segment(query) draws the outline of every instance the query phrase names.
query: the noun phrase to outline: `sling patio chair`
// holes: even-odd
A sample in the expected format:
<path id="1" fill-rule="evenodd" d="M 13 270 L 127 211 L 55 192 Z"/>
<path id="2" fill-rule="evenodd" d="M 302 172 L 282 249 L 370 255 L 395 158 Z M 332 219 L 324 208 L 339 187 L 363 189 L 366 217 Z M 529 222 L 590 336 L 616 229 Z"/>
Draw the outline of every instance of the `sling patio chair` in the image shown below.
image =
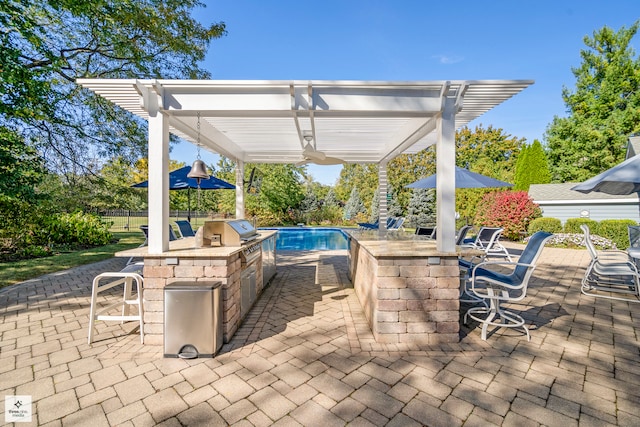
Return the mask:
<path id="1" fill-rule="evenodd" d="M 581 228 L 584 234 L 585 245 L 591 257 L 591 261 L 585 272 L 582 282 L 581 290 L 583 294 L 596 297 L 633 302 L 640 302 L 640 274 L 635 263 L 628 252 L 617 250 L 598 250 L 593 242 L 588 225 L 582 223 Z"/>
<path id="2" fill-rule="evenodd" d="M 405 219 L 404 217 L 398 217 L 391 225 L 387 227 L 387 230 L 403 230 L 404 232 L 404 228 L 403 226 Z"/>
<path id="3" fill-rule="evenodd" d="M 378 229 L 379 227 L 379 220 L 377 220 L 373 223 L 358 223 L 360 229 Z M 386 221 L 386 226 L 388 230 L 397 220 L 397 218 L 395 217 L 388 217 Z"/>
<path id="4" fill-rule="evenodd" d="M 457 246 L 462 245 L 466 237 L 469 232 L 473 227 L 472 225 L 463 225 L 458 231 L 456 235 L 456 244 Z"/>
<path id="5" fill-rule="evenodd" d="M 470 294 L 485 301 L 486 305 L 482 307 L 472 307 L 467 310 L 464 316 L 465 326 L 469 317 L 481 323 L 482 327 L 481 338 L 486 341 L 488 326 L 515 328 L 523 328 L 530 342 L 530 333 L 522 316 L 513 312 L 504 309 L 500 304 L 519 301 L 525 298 L 527 293 L 528 283 L 536 267 L 536 263 L 546 243 L 554 234 L 540 231 L 531 236 L 518 261 L 484 261 L 474 266 L 471 271 L 470 282 Z M 504 268 L 511 269 L 510 273 L 502 272 Z M 493 268 L 500 266 L 500 272 Z"/>
<path id="6" fill-rule="evenodd" d="M 186 220 L 176 220 L 175 222 L 179 229 L 180 233 L 183 238 L 187 237 L 191 237 L 195 236 L 195 233 L 192 227 L 190 222 Z"/>
<path id="7" fill-rule="evenodd" d="M 418 226 L 415 231 L 415 234 L 428 237 L 430 239 L 435 239 L 436 237 L 436 227 L 434 226 Z"/>
<path id="8" fill-rule="evenodd" d="M 636 265 L 636 267 L 640 267 L 640 226 L 633 226 L 629 225 L 628 228 L 628 233 L 630 244 L 627 250 L 628 253 Z"/>
<path id="9" fill-rule="evenodd" d="M 143 232 L 145 239 L 141 245 L 138 247 L 143 247 L 147 246 L 149 234 L 148 233 L 148 225 L 142 225 L 138 228 Z M 178 239 L 172 227 L 170 225 L 169 227 L 169 241 L 173 241 Z M 134 257 L 130 257 L 128 261 L 127 260 L 127 265 L 135 263 L 134 262 Z"/>
<path id="10" fill-rule="evenodd" d="M 503 228 L 485 227 L 481 227 L 474 240 L 470 243 L 464 243 L 460 246 L 464 247 L 481 250 L 483 255 L 477 255 L 468 260 L 462 259 L 459 260 L 459 266 L 470 270 L 476 264 L 484 261 L 490 257 L 501 257 L 506 259 L 511 262 L 512 259 L 508 251 L 500 242 L 500 238 L 503 231 Z"/>

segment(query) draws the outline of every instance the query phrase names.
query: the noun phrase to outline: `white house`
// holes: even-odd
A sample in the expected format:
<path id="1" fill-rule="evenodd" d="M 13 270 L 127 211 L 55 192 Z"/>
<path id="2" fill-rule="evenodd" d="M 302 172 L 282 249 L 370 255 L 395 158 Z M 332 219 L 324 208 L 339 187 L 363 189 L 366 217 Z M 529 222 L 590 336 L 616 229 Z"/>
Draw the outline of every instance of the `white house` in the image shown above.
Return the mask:
<path id="1" fill-rule="evenodd" d="M 563 223 L 569 218 L 588 218 L 598 221 L 606 219 L 630 219 L 640 223 L 640 203 L 638 194 L 626 195 L 610 195 L 605 193 L 593 192 L 586 194 L 577 191 L 569 190 L 578 183 L 563 183 L 559 184 L 532 184 L 528 192 L 530 197 L 543 209 L 543 217 L 559 218 Z M 627 159 L 640 153 L 640 136 L 634 136 L 629 137 L 626 156 Z"/>
<path id="2" fill-rule="evenodd" d="M 543 217 L 559 218 L 563 223 L 569 218 L 588 218 L 598 221 L 606 219 L 630 219 L 640 223 L 640 202 L 637 194 L 625 196 L 613 195 L 596 192 L 585 194 L 569 189 L 577 183 L 562 183 L 560 184 L 531 184 L 528 194 L 541 207 Z"/>

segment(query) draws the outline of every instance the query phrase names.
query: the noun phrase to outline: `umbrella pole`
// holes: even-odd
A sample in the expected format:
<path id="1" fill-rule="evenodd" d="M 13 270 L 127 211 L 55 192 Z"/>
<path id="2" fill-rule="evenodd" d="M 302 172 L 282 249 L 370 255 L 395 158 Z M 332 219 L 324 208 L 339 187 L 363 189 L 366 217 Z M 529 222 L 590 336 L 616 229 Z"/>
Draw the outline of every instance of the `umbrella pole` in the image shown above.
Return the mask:
<path id="1" fill-rule="evenodd" d="M 191 221 L 191 217 L 190 200 L 190 188 L 188 188 L 188 214 L 187 219 L 190 223 Z"/>

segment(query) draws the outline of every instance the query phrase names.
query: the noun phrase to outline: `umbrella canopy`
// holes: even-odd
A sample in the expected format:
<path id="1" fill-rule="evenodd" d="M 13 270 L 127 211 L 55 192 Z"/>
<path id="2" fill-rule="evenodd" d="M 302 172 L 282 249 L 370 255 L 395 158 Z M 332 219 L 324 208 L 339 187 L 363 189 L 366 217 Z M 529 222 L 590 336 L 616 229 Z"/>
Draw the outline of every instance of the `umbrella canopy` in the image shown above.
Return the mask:
<path id="1" fill-rule="evenodd" d="M 169 173 L 169 186 L 170 190 L 182 190 L 199 188 L 204 190 L 227 189 L 235 189 L 234 185 L 212 176 L 207 179 L 201 180 L 199 187 L 196 178 L 188 178 L 187 176 L 191 168 L 190 166 L 185 166 Z M 148 188 L 148 181 L 143 182 L 132 185 L 132 187 L 139 188 Z"/>
<path id="2" fill-rule="evenodd" d="M 640 192 L 640 155 L 636 155 L 613 167 L 571 188 L 571 190 L 578 191 L 583 193 L 598 192 L 614 195 L 628 195 Z"/>
<path id="3" fill-rule="evenodd" d="M 455 166 L 455 188 L 482 188 L 505 187 L 510 187 L 513 185 L 506 182 L 491 178 L 484 175 L 472 172 L 467 169 Z M 406 188 L 436 188 L 436 173 L 430 176 L 419 180 L 413 183 L 406 185 Z"/>
<path id="4" fill-rule="evenodd" d="M 189 190 L 188 197 L 188 219 L 190 222 L 190 189 L 195 189 L 199 188 L 203 190 L 231 189 L 235 189 L 234 185 L 210 175 L 208 179 L 201 179 L 199 186 L 196 179 L 187 177 L 188 174 L 191 168 L 190 166 L 185 166 L 169 173 L 169 186 L 170 190 Z M 139 188 L 148 188 L 148 181 L 143 182 L 132 185 L 132 187 Z"/>

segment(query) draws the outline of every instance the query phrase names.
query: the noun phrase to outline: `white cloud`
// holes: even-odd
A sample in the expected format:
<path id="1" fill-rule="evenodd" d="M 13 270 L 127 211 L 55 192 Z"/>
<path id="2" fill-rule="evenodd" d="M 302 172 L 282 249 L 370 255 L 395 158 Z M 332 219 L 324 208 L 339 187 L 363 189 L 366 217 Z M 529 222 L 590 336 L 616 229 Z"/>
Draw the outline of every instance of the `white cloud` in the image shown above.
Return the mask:
<path id="1" fill-rule="evenodd" d="M 445 55 L 441 54 L 439 55 L 435 55 L 432 57 L 437 59 L 439 63 L 444 64 L 454 64 L 463 61 L 464 59 L 463 57 L 455 55 Z"/>

